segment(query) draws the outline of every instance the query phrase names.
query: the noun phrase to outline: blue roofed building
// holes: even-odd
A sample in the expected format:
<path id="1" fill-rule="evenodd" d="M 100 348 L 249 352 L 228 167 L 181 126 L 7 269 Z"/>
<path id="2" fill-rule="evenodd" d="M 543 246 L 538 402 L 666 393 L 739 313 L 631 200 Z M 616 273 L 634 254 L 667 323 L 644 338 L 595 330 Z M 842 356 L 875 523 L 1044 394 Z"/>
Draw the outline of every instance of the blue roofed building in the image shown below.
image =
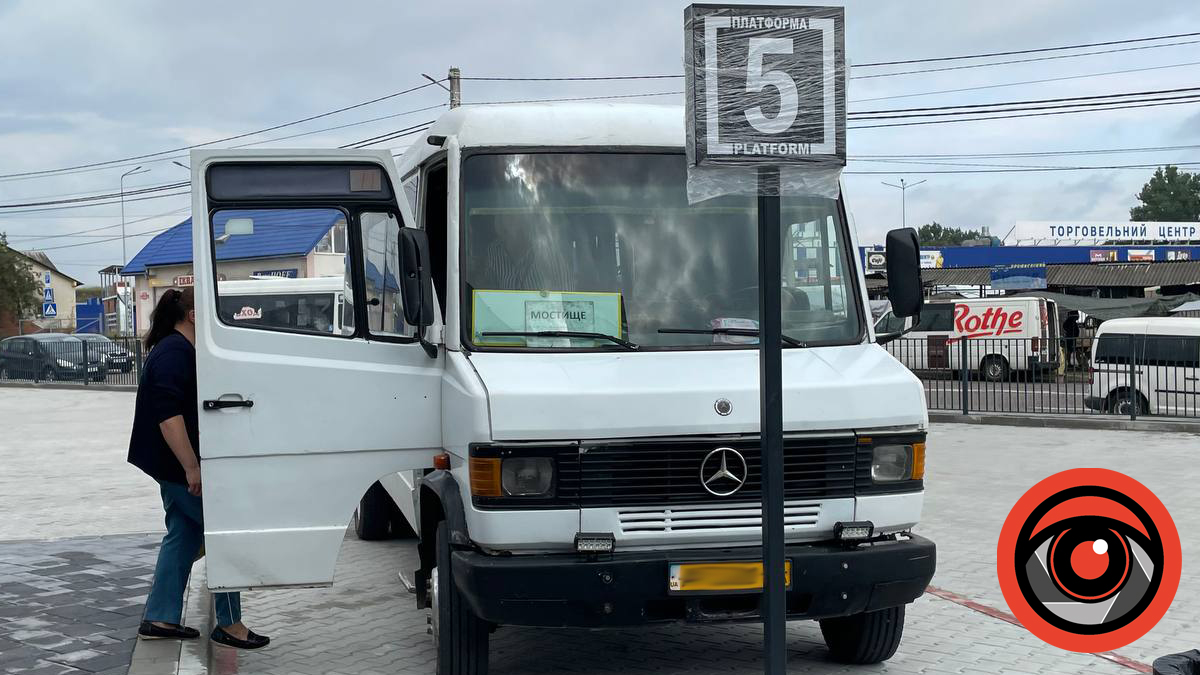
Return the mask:
<path id="1" fill-rule="evenodd" d="M 305 278 L 345 275 L 346 223 L 342 212 L 328 209 L 224 210 L 215 214 L 213 224 L 219 281 L 266 277 Z M 142 335 L 149 328 L 150 312 L 166 289 L 191 286 L 194 282 L 192 239 L 192 219 L 188 218 L 150 240 L 124 267 L 122 274 L 132 278 L 137 334 Z M 227 233 L 226 226 L 231 219 L 253 222 L 251 232 L 243 233 L 235 226 Z"/>

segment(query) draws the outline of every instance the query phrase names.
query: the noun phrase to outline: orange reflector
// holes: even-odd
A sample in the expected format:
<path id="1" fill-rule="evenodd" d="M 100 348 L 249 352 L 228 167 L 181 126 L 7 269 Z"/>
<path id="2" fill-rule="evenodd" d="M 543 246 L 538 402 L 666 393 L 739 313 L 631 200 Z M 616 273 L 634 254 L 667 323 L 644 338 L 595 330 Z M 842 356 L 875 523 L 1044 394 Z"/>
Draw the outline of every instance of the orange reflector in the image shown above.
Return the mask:
<path id="1" fill-rule="evenodd" d="M 433 459 L 433 465 L 435 469 L 442 470 L 451 470 L 450 458 L 448 453 L 440 453 L 442 454 L 435 455 Z"/>
<path id="2" fill-rule="evenodd" d="M 925 471 L 925 442 L 913 443 L 913 458 L 911 479 L 916 480 L 923 479 Z"/>
<path id="3" fill-rule="evenodd" d="M 469 461 L 470 483 L 472 496 L 489 497 L 502 497 L 501 484 L 501 458 L 488 458 L 472 457 Z"/>

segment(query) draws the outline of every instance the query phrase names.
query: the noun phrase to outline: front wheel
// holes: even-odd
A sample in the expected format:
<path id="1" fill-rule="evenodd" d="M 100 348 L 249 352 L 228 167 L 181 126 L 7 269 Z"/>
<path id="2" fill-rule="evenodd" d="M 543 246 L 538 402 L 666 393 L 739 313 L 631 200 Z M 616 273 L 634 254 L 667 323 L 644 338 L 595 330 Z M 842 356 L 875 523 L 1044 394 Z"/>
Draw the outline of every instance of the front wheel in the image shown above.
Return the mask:
<path id="1" fill-rule="evenodd" d="M 489 630 L 488 623 L 476 616 L 457 589 L 451 569 L 451 553 L 447 523 L 443 521 L 438 524 L 436 535 L 436 565 L 432 571 L 430 579 L 431 630 L 436 651 L 438 675 L 486 675 L 488 670 Z"/>
<path id="2" fill-rule="evenodd" d="M 57 380 L 57 373 L 55 369 L 51 366 L 47 366 L 42 373 L 41 380 L 47 382 L 53 382 Z"/>
<path id="3" fill-rule="evenodd" d="M 998 382 L 1006 380 L 1009 375 L 1009 366 L 1007 361 L 1003 357 L 993 355 L 983 359 L 980 367 L 982 376 L 989 382 Z"/>
<path id="4" fill-rule="evenodd" d="M 819 621 L 822 634 L 833 659 L 841 663 L 866 665 L 883 662 L 894 655 L 900 643 L 903 632 L 905 607 L 901 606 Z"/>

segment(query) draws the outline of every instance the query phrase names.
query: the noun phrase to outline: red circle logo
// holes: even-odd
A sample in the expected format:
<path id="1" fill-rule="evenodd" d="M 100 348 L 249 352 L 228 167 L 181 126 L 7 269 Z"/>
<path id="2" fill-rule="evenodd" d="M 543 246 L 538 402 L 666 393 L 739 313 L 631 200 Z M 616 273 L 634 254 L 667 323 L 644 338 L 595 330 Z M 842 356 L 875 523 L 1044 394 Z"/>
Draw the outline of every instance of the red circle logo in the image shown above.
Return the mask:
<path id="1" fill-rule="evenodd" d="M 1055 474 L 1038 483 L 1021 497 L 1010 512 L 1002 528 L 997 549 L 997 572 L 1001 590 L 1012 612 L 1028 630 L 1049 644 L 1075 652 L 1103 652 L 1123 647 L 1144 635 L 1162 618 L 1175 596 L 1181 573 L 1181 547 L 1176 527 L 1162 502 L 1141 483 L 1121 473 L 1105 469 L 1081 468 Z"/>

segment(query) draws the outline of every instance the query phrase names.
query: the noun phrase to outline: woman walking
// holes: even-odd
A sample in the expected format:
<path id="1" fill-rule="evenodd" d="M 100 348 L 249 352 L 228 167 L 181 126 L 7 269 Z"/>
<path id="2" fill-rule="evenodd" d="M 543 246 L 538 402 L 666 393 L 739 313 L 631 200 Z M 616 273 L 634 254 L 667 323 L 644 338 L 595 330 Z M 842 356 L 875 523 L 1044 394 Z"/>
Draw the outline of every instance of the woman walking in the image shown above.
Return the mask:
<path id="1" fill-rule="evenodd" d="M 196 386 L 194 294 L 190 288 L 180 291 L 172 288 L 162 296 L 151 316 L 152 326 L 144 341 L 149 353 L 139 383 L 128 460 L 159 483 L 167 531 L 160 547 L 154 578 L 138 636 L 147 639 L 191 639 L 199 636 L 198 630 L 181 625 L 183 596 L 193 562 L 203 549 L 202 485 L 199 460 L 198 407 Z M 216 625 L 210 637 L 216 643 L 243 649 L 256 649 L 268 645 L 269 638 L 255 634 L 241 623 L 239 593 L 214 593 Z"/>

